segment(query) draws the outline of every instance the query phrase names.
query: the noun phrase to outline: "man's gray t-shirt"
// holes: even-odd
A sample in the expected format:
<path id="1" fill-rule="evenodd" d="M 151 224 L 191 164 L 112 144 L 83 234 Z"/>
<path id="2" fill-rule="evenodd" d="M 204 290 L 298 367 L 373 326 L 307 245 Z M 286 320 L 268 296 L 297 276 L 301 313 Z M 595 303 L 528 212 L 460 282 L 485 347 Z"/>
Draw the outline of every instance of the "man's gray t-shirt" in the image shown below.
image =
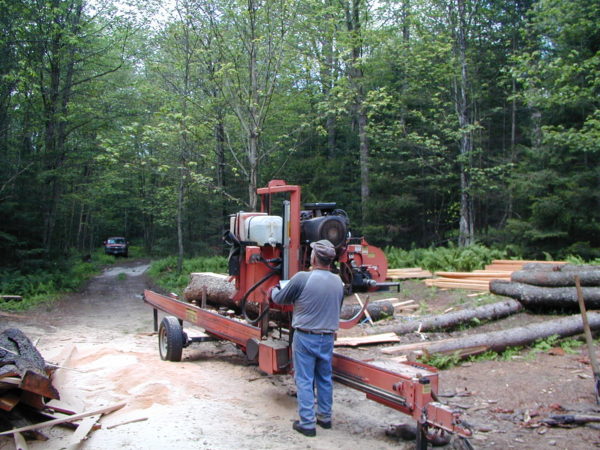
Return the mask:
<path id="1" fill-rule="evenodd" d="M 274 302 L 278 304 L 294 304 L 294 311 L 292 323 L 292 328 L 321 332 L 334 332 L 338 330 L 341 304 L 344 296 L 344 287 L 340 277 L 327 270 L 317 269 L 309 272 L 298 272 L 290 280 L 283 289 L 274 288 L 271 295 Z"/>

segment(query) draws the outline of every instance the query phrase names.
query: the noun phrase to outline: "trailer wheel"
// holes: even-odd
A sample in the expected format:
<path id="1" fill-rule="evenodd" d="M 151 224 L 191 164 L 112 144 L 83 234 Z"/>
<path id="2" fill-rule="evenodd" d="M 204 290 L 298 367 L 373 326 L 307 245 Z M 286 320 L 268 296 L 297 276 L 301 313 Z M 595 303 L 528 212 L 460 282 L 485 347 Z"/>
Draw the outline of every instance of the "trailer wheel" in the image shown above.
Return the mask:
<path id="1" fill-rule="evenodd" d="M 181 361 L 184 341 L 184 333 L 181 325 L 176 317 L 172 316 L 167 316 L 162 319 L 159 329 L 158 338 L 159 336 L 159 352 L 162 360 L 177 362 Z"/>

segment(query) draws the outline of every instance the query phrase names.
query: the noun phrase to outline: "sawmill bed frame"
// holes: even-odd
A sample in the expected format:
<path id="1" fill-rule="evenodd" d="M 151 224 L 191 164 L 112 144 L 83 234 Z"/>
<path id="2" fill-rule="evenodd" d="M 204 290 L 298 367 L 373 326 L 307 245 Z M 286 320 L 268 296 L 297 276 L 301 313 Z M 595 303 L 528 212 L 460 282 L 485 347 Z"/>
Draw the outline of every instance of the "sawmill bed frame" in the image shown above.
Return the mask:
<path id="1" fill-rule="evenodd" d="M 462 421 L 459 414 L 437 401 L 438 383 L 438 374 L 435 368 L 416 362 L 398 362 L 392 361 L 364 362 L 334 352 L 333 359 L 334 380 L 366 394 L 367 398 L 411 416 L 417 423 L 417 449 L 427 449 L 427 436 L 434 433 L 444 432 L 456 434 L 467 439 L 472 433 Z M 181 349 L 193 342 L 209 340 L 225 340 L 233 343 L 252 361 L 257 362 L 261 370 L 269 374 L 286 374 L 292 371 L 290 342 L 293 338 L 293 329 L 288 334 L 288 340 L 282 339 L 264 338 L 261 328 L 245 323 L 234 317 L 228 317 L 208 309 L 148 290 L 144 290 L 144 301 L 153 308 L 154 320 L 154 329 L 159 335 L 159 349 L 162 360 L 181 361 Z M 190 338 L 183 332 L 183 321 L 204 330 L 208 337 Z M 159 310 L 166 314 L 159 327 L 158 318 Z"/>

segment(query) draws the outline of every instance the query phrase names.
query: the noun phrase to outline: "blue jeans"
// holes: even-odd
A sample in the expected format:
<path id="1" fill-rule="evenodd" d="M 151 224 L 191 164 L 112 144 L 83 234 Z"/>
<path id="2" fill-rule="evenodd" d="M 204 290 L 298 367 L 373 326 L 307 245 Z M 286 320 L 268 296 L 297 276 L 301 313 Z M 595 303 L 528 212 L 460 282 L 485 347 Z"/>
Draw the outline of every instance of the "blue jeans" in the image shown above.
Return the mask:
<path id="1" fill-rule="evenodd" d="M 300 425 L 305 428 L 315 428 L 316 421 L 314 408 L 315 398 L 315 387 L 317 395 L 317 415 L 320 420 L 331 421 L 333 398 L 332 362 L 335 335 L 331 334 L 325 335 L 314 335 L 296 331 L 293 338 L 292 350 L 297 394 L 298 411 L 300 419 Z"/>

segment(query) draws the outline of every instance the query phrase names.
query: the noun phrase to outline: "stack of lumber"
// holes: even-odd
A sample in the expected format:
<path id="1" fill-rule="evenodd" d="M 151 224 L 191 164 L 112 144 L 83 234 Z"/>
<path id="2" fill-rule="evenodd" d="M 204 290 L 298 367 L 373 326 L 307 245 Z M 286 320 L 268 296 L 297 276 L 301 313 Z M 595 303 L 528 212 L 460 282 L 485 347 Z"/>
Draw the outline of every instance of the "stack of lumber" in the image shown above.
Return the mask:
<path id="1" fill-rule="evenodd" d="M 387 278 L 391 280 L 412 279 L 432 278 L 432 273 L 419 267 L 414 268 L 407 268 L 387 269 Z"/>
<path id="2" fill-rule="evenodd" d="M 565 261 L 548 261 L 526 260 L 493 260 L 491 264 L 485 266 L 485 270 L 494 271 L 506 271 L 511 272 L 517 271 L 522 269 L 524 265 L 532 263 L 542 264 L 557 265 L 565 264 Z"/>
<path id="3" fill-rule="evenodd" d="M 491 264 L 487 265 L 484 270 L 476 270 L 472 272 L 435 272 L 435 278 L 425 281 L 426 285 L 442 288 L 449 288 L 482 291 L 489 291 L 490 281 L 495 280 L 503 280 L 510 281 L 512 273 L 515 271 L 521 270 L 524 265 L 529 263 L 546 264 L 554 266 L 565 263 L 558 261 L 537 261 L 515 260 L 494 260 Z"/>

